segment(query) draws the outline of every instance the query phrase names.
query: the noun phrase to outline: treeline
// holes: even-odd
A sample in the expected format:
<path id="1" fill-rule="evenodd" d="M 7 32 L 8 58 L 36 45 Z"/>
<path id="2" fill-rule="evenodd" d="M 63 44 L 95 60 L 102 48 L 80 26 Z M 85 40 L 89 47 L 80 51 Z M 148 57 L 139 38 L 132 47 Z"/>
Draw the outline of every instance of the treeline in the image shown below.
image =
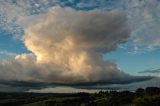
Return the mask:
<path id="1" fill-rule="evenodd" d="M 129 91 L 101 91 L 97 93 L 92 94 L 88 93 L 81 92 L 81 93 L 70 94 L 66 94 L 60 93 L 62 94 L 49 93 L 45 94 L 41 93 L 0 93 L 0 106 L 160 106 L 160 88 L 156 87 L 148 87 L 145 89 L 140 88 L 133 92 Z"/>
<path id="2" fill-rule="evenodd" d="M 138 88 L 135 92 L 127 91 L 101 91 L 98 93 L 94 94 L 95 100 L 97 101 L 93 101 L 87 105 L 90 106 L 120 106 L 160 106 L 160 88 L 156 87 L 147 87 L 146 89 Z"/>

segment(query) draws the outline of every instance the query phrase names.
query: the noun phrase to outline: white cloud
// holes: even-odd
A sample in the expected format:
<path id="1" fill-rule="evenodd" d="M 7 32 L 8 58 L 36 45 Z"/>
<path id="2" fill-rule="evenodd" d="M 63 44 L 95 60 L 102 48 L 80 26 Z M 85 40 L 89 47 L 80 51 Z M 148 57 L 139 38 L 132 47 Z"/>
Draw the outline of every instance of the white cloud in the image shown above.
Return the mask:
<path id="1" fill-rule="evenodd" d="M 102 54 L 108 52 L 113 51 L 117 48 L 120 43 L 125 42 L 129 35 L 129 31 L 127 27 L 125 22 L 126 20 L 125 16 L 118 13 L 112 13 L 108 14 L 99 10 L 85 11 L 77 11 L 73 9 L 69 8 L 64 8 L 56 7 L 52 9 L 47 13 L 43 15 L 45 15 L 45 21 L 42 17 L 44 16 L 37 16 L 36 21 L 40 17 L 40 21 L 36 24 L 31 26 L 25 30 L 26 34 L 24 38 L 24 41 L 27 48 L 29 50 L 35 54 L 37 59 L 37 63 L 48 64 L 52 66 L 53 70 L 60 70 L 61 74 L 59 75 L 60 81 L 65 82 L 94 82 L 104 80 L 108 80 L 120 77 L 120 78 L 125 76 L 125 74 L 120 72 L 117 68 L 115 64 L 108 61 L 103 61 Z M 59 81 L 59 79 L 56 80 Z"/>
<path id="2" fill-rule="evenodd" d="M 0 51 L 0 56 L 7 58 L 13 58 L 18 54 L 10 52 L 6 51 Z"/>
<path id="3" fill-rule="evenodd" d="M 8 80 L 37 81 L 47 82 L 68 83 L 90 83 L 97 82 L 120 83 L 124 83 L 128 82 L 137 81 L 137 77 L 130 76 L 119 70 L 115 64 L 109 61 L 104 61 L 102 57 L 103 54 L 116 50 L 119 44 L 126 42 L 130 32 L 126 23 L 126 19 L 125 15 L 115 12 L 108 13 L 100 10 L 83 11 L 79 11 L 69 8 L 54 7 L 47 12 L 30 18 L 32 23 L 35 19 L 36 21 L 30 25 L 25 29 L 25 35 L 23 39 L 25 45 L 28 50 L 32 52 L 32 54 L 27 54 L 17 55 L 14 60 L 10 61 L 2 61 L 0 65 L 1 71 L 1 80 Z"/>
<path id="4" fill-rule="evenodd" d="M 159 27 L 160 27 L 159 25 L 160 19 L 159 21 L 160 15 L 158 11 L 160 11 L 159 1 L 157 0 L 151 0 L 153 1 L 148 0 L 144 0 L 140 1 L 141 0 L 135 0 L 133 4 L 136 4 L 132 6 L 131 6 L 132 4 L 129 6 L 132 8 L 128 8 L 127 14 L 128 13 L 130 12 L 129 17 L 129 21 L 130 21 L 133 28 L 133 32 L 132 34 L 134 39 L 133 40 L 134 44 L 137 46 L 143 46 L 141 45 L 147 46 L 148 49 L 152 49 L 158 46 L 160 46 L 160 37 L 159 32 L 160 34 Z"/>

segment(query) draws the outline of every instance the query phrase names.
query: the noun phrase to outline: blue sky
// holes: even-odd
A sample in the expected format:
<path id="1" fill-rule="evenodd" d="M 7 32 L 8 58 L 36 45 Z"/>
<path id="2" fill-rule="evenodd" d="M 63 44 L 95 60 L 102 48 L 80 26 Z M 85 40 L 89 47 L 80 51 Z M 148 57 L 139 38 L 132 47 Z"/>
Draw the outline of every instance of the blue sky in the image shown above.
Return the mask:
<path id="1" fill-rule="evenodd" d="M 26 44 L 23 37 L 25 36 L 25 30 L 32 21 L 28 21 L 26 20 L 31 19 L 48 11 L 52 8 L 58 6 L 65 8 L 66 7 L 70 7 L 75 10 L 89 11 L 95 9 L 109 13 L 116 12 L 123 14 L 126 18 L 128 27 L 130 31 L 129 37 L 127 39 L 126 43 L 120 44 L 114 51 L 110 51 L 106 53 L 103 53 L 103 60 L 111 61 L 117 65 L 117 68 L 131 75 L 150 75 L 147 73 L 140 74 L 139 72 L 147 70 L 160 69 L 160 59 L 159 61 L 160 55 L 160 29 L 159 31 L 160 25 L 160 0 L 0 0 L 0 61 L 8 60 L 12 60 L 17 56 L 23 54 L 30 54 L 34 53 Z M 154 76 L 160 76 L 158 74 Z M 34 24 L 34 19 L 33 22 Z"/>
<path id="2" fill-rule="evenodd" d="M 121 49 L 119 49 L 115 52 L 113 52 L 104 56 L 105 59 L 109 59 L 115 61 L 120 69 L 125 71 L 131 74 L 139 75 L 138 74 L 140 73 L 137 73 L 144 70 L 153 69 L 159 69 L 160 63 L 159 64 L 159 59 L 158 59 L 160 51 L 159 50 L 151 51 L 153 52 L 148 52 L 137 54 L 131 54 L 126 51 L 126 50 L 119 48 Z"/>

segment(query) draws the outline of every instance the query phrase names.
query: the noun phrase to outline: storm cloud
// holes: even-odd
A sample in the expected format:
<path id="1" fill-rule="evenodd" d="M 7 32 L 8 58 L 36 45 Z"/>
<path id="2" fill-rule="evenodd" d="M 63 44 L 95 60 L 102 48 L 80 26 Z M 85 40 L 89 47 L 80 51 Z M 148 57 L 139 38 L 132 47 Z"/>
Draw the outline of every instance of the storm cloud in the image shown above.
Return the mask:
<path id="1" fill-rule="evenodd" d="M 24 28 L 25 34 L 23 37 L 24 46 L 32 53 L 28 54 L 21 54 L 16 56 L 14 60 L 0 61 L 0 79 L 3 80 L 28 81 L 42 82 L 57 83 L 69 84 L 84 83 L 95 83 L 99 82 L 114 83 L 128 83 L 137 81 L 146 80 L 146 77 L 137 77 L 129 75 L 125 73 L 117 68 L 116 64 L 110 61 L 103 60 L 103 54 L 105 54 L 116 50 L 120 44 L 125 43 L 129 37 L 130 31 L 127 24 L 127 20 L 124 14 L 114 11 L 110 12 L 106 12 L 96 9 L 87 11 L 75 10 L 71 8 L 53 7 L 46 12 L 35 16 L 31 16 L 29 24 Z"/>

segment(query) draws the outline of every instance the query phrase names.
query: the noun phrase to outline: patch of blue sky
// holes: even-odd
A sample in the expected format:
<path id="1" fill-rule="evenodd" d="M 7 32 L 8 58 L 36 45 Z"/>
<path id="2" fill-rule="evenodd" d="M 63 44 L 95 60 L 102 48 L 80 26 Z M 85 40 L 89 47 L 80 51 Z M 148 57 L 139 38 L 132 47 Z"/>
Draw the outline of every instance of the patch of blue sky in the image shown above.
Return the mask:
<path id="1" fill-rule="evenodd" d="M 13 36 L 12 33 L 6 31 L 2 31 L 0 28 L 0 51 L 5 51 L 18 54 L 27 53 L 30 51 L 27 51 L 25 47 L 24 46 L 24 45 L 21 40 L 14 39 L 12 36 Z"/>
<path id="2" fill-rule="evenodd" d="M 140 71 L 141 71 L 153 68 L 158 68 L 156 69 L 160 68 L 160 63 L 159 58 L 160 50 L 158 49 L 153 51 L 142 53 L 140 53 L 135 55 L 135 54 L 128 53 L 128 49 L 120 48 L 119 48 L 114 52 L 113 52 L 106 54 L 103 56 L 104 60 L 110 60 L 115 62 L 121 70 L 126 72 L 132 74 L 138 75 Z"/>

